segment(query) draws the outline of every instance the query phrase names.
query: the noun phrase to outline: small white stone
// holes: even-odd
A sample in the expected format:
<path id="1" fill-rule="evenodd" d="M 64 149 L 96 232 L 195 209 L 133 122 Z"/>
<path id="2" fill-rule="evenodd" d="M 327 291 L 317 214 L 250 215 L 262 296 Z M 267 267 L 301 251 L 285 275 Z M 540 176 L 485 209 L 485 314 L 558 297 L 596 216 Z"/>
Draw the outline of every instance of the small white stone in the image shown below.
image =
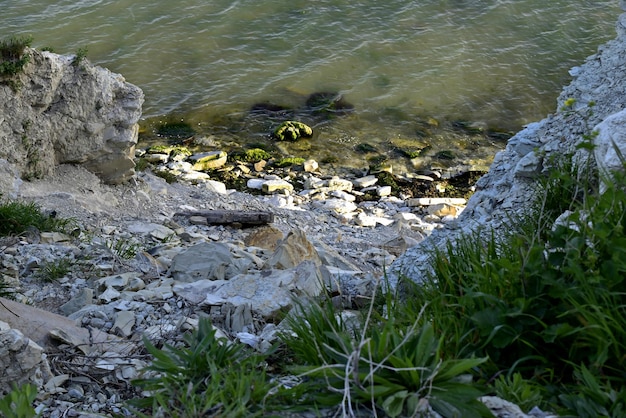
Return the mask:
<path id="1" fill-rule="evenodd" d="M 392 190 L 391 186 L 383 186 L 376 189 L 376 191 L 377 195 L 381 197 L 388 196 L 390 196 L 392 192 Z"/>
<path id="2" fill-rule="evenodd" d="M 360 226 L 365 227 L 375 227 L 377 223 L 376 218 L 365 214 L 366 213 L 359 213 L 355 219 L 355 223 Z"/>
<path id="3" fill-rule="evenodd" d="M 307 172 L 313 172 L 317 170 L 318 170 L 319 166 L 317 162 L 315 160 L 311 159 L 310 159 L 304 162 L 304 171 Z"/>
<path id="4" fill-rule="evenodd" d="M 191 172 L 192 170 L 192 164 L 187 162 L 181 161 L 171 161 L 165 166 L 169 169 L 174 171 L 183 172 Z"/>
<path id="5" fill-rule="evenodd" d="M 325 186 L 325 182 L 317 177 L 311 176 L 305 180 L 304 187 L 306 189 L 319 189 Z"/>
<path id="6" fill-rule="evenodd" d="M 208 180 L 204 183 L 207 189 L 213 192 L 221 194 L 227 194 L 227 189 L 225 184 L 221 182 L 212 180 Z"/>
<path id="7" fill-rule="evenodd" d="M 269 180 L 265 181 L 262 185 L 262 189 L 264 193 L 270 193 L 284 190 L 289 191 L 293 191 L 293 185 L 286 181 L 280 179 L 278 180 Z"/>
<path id="8" fill-rule="evenodd" d="M 350 202 L 354 202 L 357 198 L 352 194 L 348 193 L 344 191 L 337 190 L 331 192 L 330 195 L 337 198 Z"/>
<path id="9" fill-rule="evenodd" d="M 115 299 L 118 299 L 121 295 L 121 293 L 114 289 L 109 287 L 104 292 L 99 295 L 98 299 L 99 299 L 108 303 Z"/>
<path id="10" fill-rule="evenodd" d="M 352 180 L 353 185 L 358 188 L 363 188 L 373 186 L 378 182 L 378 178 L 376 176 L 370 175 L 368 176 L 367 176 Z"/>
<path id="11" fill-rule="evenodd" d="M 427 211 L 430 215 L 434 215 L 439 217 L 443 217 L 451 215 L 452 216 L 456 216 L 459 209 L 455 206 L 444 203 L 429 206 Z"/>
<path id="12" fill-rule="evenodd" d="M 164 240 L 168 238 L 170 238 L 175 235 L 175 231 L 162 225 L 156 225 L 156 227 L 150 232 L 150 236 L 158 240 Z"/>
<path id="13" fill-rule="evenodd" d="M 104 234 L 109 235 L 114 234 L 117 229 L 117 227 L 108 225 L 107 226 L 103 226 L 101 229 Z"/>
<path id="14" fill-rule="evenodd" d="M 358 208 L 354 203 L 345 201 L 340 199 L 333 198 L 322 202 L 323 207 L 338 213 L 348 213 L 353 212 Z"/>
<path id="15" fill-rule="evenodd" d="M 326 187 L 331 190 L 351 191 L 353 187 L 353 185 L 351 181 L 337 177 L 334 177 L 326 181 Z"/>

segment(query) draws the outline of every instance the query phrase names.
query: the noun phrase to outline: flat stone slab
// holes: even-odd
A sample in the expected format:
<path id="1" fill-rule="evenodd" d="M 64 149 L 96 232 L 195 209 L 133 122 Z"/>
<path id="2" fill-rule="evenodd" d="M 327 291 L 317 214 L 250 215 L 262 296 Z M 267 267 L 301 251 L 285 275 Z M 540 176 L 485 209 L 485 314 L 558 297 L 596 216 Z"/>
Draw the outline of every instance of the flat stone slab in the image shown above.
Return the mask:
<path id="1" fill-rule="evenodd" d="M 63 316 L 48 312 L 38 308 L 13 301 L 0 297 L 0 321 L 8 323 L 11 327 L 20 331 L 27 337 L 45 349 L 56 345 L 55 341 L 62 341 L 76 346 L 85 353 L 102 352 L 107 351 L 114 343 L 123 341 L 116 336 L 97 330 L 93 330 L 91 337 L 88 329 L 77 326 L 75 322 Z"/>

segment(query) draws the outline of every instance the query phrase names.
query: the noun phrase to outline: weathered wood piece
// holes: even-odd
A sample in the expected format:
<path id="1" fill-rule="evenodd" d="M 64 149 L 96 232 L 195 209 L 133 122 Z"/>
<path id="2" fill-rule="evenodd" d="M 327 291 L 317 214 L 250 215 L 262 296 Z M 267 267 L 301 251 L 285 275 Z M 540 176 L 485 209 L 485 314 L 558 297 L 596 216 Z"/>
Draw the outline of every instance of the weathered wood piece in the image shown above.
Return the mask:
<path id="1" fill-rule="evenodd" d="M 177 213 L 173 216 L 199 217 L 203 217 L 207 220 L 207 224 L 230 224 L 253 225 L 262 225 L 274 222 L 274 214 L 266 211 L 250 211 L 228 210 L 206 210 L 204 211 L 194 211 Z"/>

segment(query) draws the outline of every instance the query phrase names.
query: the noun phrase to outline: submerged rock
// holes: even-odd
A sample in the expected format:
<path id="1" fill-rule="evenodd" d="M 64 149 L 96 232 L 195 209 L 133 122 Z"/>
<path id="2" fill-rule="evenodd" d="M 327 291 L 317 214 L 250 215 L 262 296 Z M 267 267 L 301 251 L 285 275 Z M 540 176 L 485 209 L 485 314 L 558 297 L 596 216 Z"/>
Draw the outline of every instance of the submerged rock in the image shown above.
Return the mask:
<path id="1" fill-rule="evenodd" d="M 303 137 L 311 137 L 313 133 L 312 129 L 307 125 L 301 122 L 293 121 L 286 121 L 279 125 L 276 129 L 273 134 L 275 138 L 281 141 L 295 141 Z"/>
<path id="2" fill-rule="evenodd" d="M 305 104 L 306 108 L 314 114 L 323 115 L 343 115 L 354 110 L 354 106 L 345 100 L 342 95 L 336 92 L 315 92 L 308 97 Z"/>

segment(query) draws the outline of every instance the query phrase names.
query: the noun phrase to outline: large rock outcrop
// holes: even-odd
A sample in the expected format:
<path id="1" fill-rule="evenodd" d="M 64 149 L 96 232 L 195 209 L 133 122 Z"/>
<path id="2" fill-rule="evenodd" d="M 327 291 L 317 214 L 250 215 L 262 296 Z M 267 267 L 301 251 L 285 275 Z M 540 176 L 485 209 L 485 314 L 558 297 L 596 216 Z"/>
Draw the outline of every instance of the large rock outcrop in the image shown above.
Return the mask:
<path id="1" fill-rule="evenodd" d="M 134 173 L 134 148 L 137 142 L 138 124 L 144 97 L 140 88 L 126 82 L 122 76 L 100 67 L 91 65 L 87 60 L 75 61 L 73 56 L 64 56 L 28 48 L 25 53 L 30 55 L 30 60 L 20 75 L 17 87 L 8 83 L 0 84 L 0 159 L 5 159 L 18 169 L 22 178 L 38 178 L 51 173 L 56 165 L 64 163 L 82 164 L 89 170 L 95 173 L 106 183 L 117 184 L 129 179 Z"/>
<path id="2" fill-rule="evenodd" d="M 447 242 L 456 240 L 461 234 L 473 231 L 497 232 L 503 228 L 507 228 L 510 214 L 524 209 L 537 184 L 538 178 L 544 174 L 551 156 L 572 152 L 585 136 L 597 129 L 601 134 L 597 137 L 597 149 L 609 150 L 612 146 L 607 145 L 607 137 L 621 149 L 626 150 L 626 116 L 620 112 L 626 108 L 626 14 L 621 14 L 616 25 L 617 38 L 599 47 L 598 52 L 588 58 L 584 64 L 570 70 L 573 80 L 570 85 L 564 88 L 557 101 L 557 112 L 539 122 L 530 124 L 508 141 L 506 149 L 498 153 L 488 173 L 479 180 L 476 193 L 471 197 L 466 208 L 454 224 L 448 228 L 435 231 L 430 237 L 408 251 L 391 266 L 391 276 L 396 279 L 401 276 L 420 282 L 425 276 L 432 248 L 440 248 Z M 607 164 L 603 155 L 600 160 L 596 151 L 599 166 L 604 168 Z M 626 2 L 621 2 L 622 9 L 626 11 Z"/>

